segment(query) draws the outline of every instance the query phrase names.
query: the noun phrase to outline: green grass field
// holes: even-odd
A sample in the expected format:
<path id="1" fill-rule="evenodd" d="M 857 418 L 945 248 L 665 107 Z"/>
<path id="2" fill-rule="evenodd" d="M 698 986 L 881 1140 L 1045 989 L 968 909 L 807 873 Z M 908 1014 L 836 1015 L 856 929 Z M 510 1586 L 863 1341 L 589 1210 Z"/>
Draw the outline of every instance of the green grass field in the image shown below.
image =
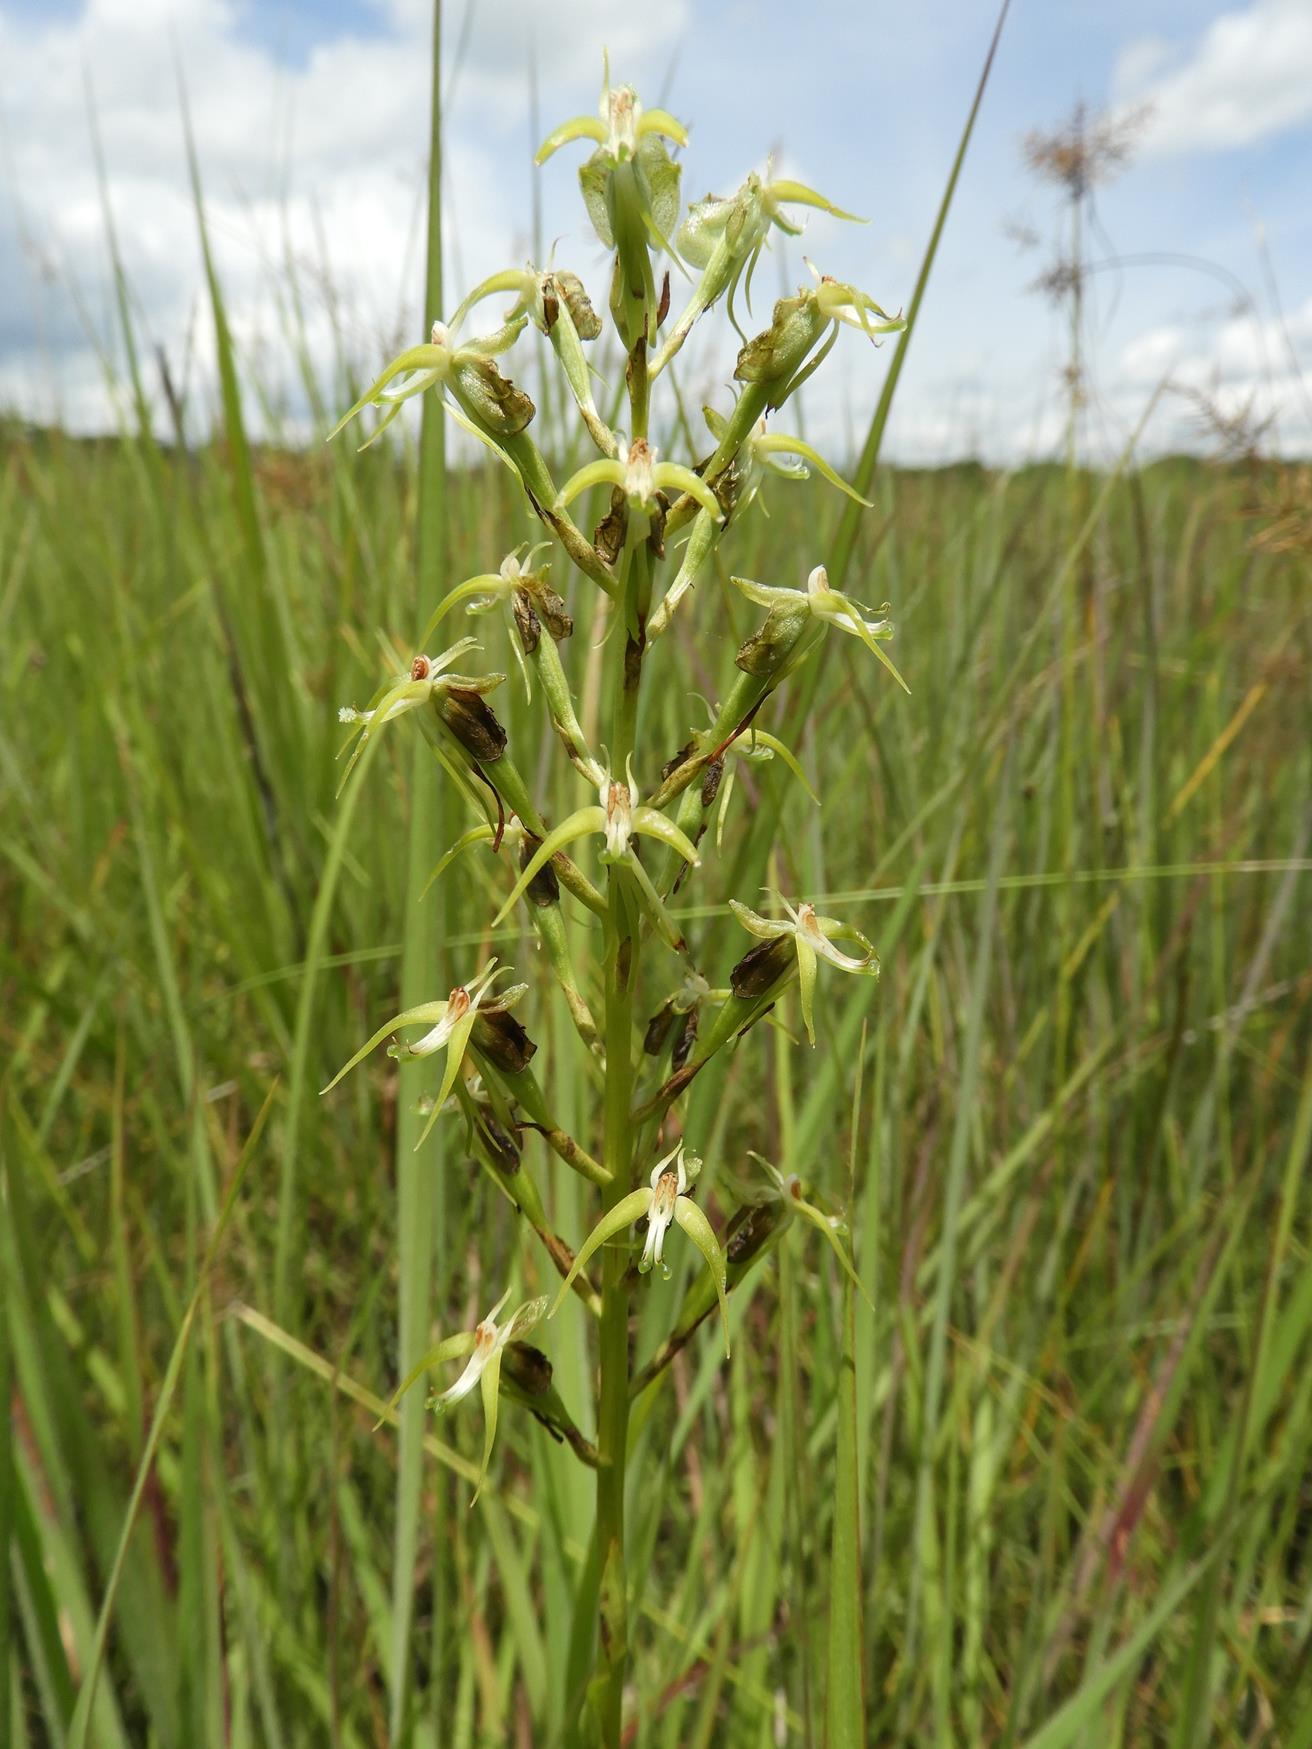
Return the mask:
<path id="1" fill-rule="evenodd" d="M 866 1305 L 855 1305 L 855 1449 L 837 1402 L 844 1282 L 828 1250 L 794 1231 L 735 1297 L 732 1363 L 707 1325 L 645 1402 L 630 1522 L 638 1741 L 661 1746 L 823 1744 L 833 1575 L 863 1591 L 867 1740 L 882 1745 L 1312 1744 L 1312 1317 L 1309 627 L 1306 548 L 1260 549 L 1249 473 L 1176 460 L 1072 484 L 1062 470 L 882 472 L 846 580 L 861 600 L 893 602 L 907 697 L 836 641 L 783 694 L 772 724 L 786 737 L 802 686 L 820 699 L 797 753 L 824 800 L 825 854 L 813 803 L 775 766 L 740 774 L 725 842 L 683 912 L 715 977 L 744 949 L 723 904 L 773 878 L 862 926 L 879 944 L 883 978 L 823 985 L 815 1054 L 764 1026 L 694 1086 L 688 1120 L 710 1165 L 703 1200 L 721 1225 L 754 1147 L 847 1207 Z M 489 1486 L 469 1511 L 478 1416 L 429 1423 L 414 1557 L 397 1579 L 397 1440 L 376 1412 L 397 1381 L 398 1239 L 393 1130 L 426 1079 L 378 1060 L 323 1102 L 316 1092 L 397 1001 L 411 782 L 401 738 L 336 802 L 337 705 L 365 701 L 388 662 L 374 635 L 407 652 L 441 591 L 534 533 L 499 470 L 451 476 L 447 576 L 414 576 L 414 456 L 166 449 L 11 432 L 0 443 L 3 1173 L 0 1500 L 0 1739 L 63 1745 L 111 1579 L 114 1601 L 86 1741 L 99 1745 L 383 1743 L 398 1656 L 409 1663 L 408 1743 L 548 1745 L 559 1727 L 573 1579 L 591 1514 L 591 1473 L 508 1404 Z M 463 1328 L 488 1305 L 516 1252 L 515 1213 L 444 1118 L 436 1132 L 431 1328 Z M 725 684 L 752 610 L 717 579 L 659 655 L 680 678 L 645 741 L 673 752 Z M 827 551 L 840 501 L 814 487 L 780 488 L 738 537 L 738 568 L 790 584 Z M 488 855 L 464 858 L 430 894 L 445 941 L 431 992 L 445 995 L 506 881 Z M 581 1061 L 561 1002 L 515 921 L 494 942 L 535 984 L 523 1014 L 547 1062 Z M 525 770 L 564 812 L 579 785 L 534 728 L 512 675 L 497 702 Z M 561 1395 L 580 1414 L 591 1399 L 582 1314 L 570 1309 L 547 1341 Z M 586 1220 L 576 1181 L 531 1139 L 523 1156 L 561 1230 L 577 1243 Z M 691 1271 L 685 1253 L 639 1305 L 639 1358 L 668 1329 Z M 593 604 L 576 598 L 570 675 L 586 689 Z M 832 1527 L 855 1468 L 861 1547 Z M 582 1073 L 555 1068 L 567 1121 L 585 1110 Z M 414 1601 L 409 1633 L 394 1632 L 396 1584 Z"/>

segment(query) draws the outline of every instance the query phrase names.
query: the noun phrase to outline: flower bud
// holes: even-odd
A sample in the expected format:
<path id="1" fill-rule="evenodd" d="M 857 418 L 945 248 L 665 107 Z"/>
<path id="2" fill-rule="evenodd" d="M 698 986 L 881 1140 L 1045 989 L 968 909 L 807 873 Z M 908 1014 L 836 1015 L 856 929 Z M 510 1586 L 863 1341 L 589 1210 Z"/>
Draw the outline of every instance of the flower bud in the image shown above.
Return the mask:
<path id="1" fill-rule="evenodd" d="M 507 746 L 506 732 L 492 710 L 477 692 L 465 688 L 450 687 L 437 694 L 436 707 L 443 724 L 464 749 L 475 759 L 483 763 L 491 763 L 501 758 Z"/>
<path id="2" fill-rule="evenodd" d="M 593 340 L 601 333 L 602 323 L 592 306 L 582 282 L 577 275 L 565 270 L 556 269 L 548 277 L 551 290 L 567 308 L 576 332 L 581 340 Z"/>
<path id="3" fill-rule="evenodd" d="M 536 1053 L 537 1047 L 514 1016 L 504 1010 L 484 1009 L 477 1012 L 472 1035 L 472 1043 L 494 1066 L 508 1074 L 517 1074 L 523 1071 Z"/>
<path id="4" fill-rule="evenodd" d="M 537 872 L 530 881 L 525 893 L 530 902 L 539 907 L 544 907 L 560 903 L 560 888 L 558 878 L 549 860 Z M 542 840 L 525 831 L 519 854 L 519 861 L 521 872 L 526 868 L 541 845 Z"/>
<path id="5" fill-rule="evenodd" d="M 795 966 L 795 951 L 791 938 L 783 937 L 761 941 L 744 955 L 730 971 L 730 984 L 735 995 L 746 1000 L 756 1000 L 766 996 Z"/>
<path id="6" fill-rule="evenodd" d="M 782 679 L 801 652 L 799 647 L 805 634 L 812 627 L 812 618 L 806 606 L 771 608 L 760 629 L 744 641 L 735 659 L 737 667 L 754 678 L 770 680 Z"/>
<path id="7" fill-rule="evenodd" d="M 796 373 L 827 326 L 828 319 L 820 308 L 813 292 L 805 291 L 794 297 L 778 300 L 774 307 L 770 328 L 747 341 L 738 354 L 734 374 L 737 380 L 746 383 L 784 383 Z"/>
<path id="8" fill-rule="evenodd" d="M 473 1109 L 473 1120 L 479 1140 L 496 1169 L 507 1176 L 519 1172 L 521 1145 L 517 1136 L 504 1128 L 487 1105 L 478 1102 Z"/>
<path id="9" fill-rule="evenodd" d="M 544 1352 L 527 1342 L 511 1340 L 502 1353 L 502 1375 L 527 1397 L 545 1396 L 552 1386 L 553 1371 L 552 1364 Z"/>
<path id="10" fill-rule="evenodd" d="M 492 359 L 461 354 L 451 379 L 452 391 L 464 409 L 481 427 L 500 437 L 511 437 L 523 432 L 535 416 L 536 409 L 531 399 L 511 381 L 502 376 Z"/>
<path id="11" fill-rule="evenodd" d="M 660 1055 L 676 1017 L 674 998 L 669 998 L 649 1020 L 645 1031 L 643 1048 L 645 1054 L 655 1057 Z"/>
<path id="12" fill-rule="evenodd" d="M 791 1212 L 781 1199 L 773 1198 L 768 1201 L 739 1208 L 728 1222 L 725 1241 L 726 1261 L 730 1270 L 743 1271 L 791 1217 Z"/>

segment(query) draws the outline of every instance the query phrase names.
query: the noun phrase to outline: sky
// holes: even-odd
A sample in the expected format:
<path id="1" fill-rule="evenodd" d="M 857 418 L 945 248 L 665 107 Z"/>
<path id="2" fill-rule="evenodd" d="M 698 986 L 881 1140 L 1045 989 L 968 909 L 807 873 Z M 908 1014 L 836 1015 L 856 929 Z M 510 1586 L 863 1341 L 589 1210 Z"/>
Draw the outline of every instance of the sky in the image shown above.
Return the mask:
<path id="1" fill-rule="evenodd" d="M 166 423 L 158 360 L 165 357 L 198 428 L 214 404 L 213 352 L 185 154 L 182 91 L 189 109 L 215 254 L 242 356 L 262 387 L 256 427 L 314 437 L 288 338 L 292 288 L 307 344 L 328 379 L 343 346 L 361 373 L 423 335 L 436 312 L 420 309 L 431 19 L 428 0 L 0 0 L 0 409 L 90 432 L 115 429 L 123 413 L 105 215 L 112 212 L 157 415 Z M 1095 191 L 1083 343 L 1090 377 L 1084 441 L 1095 459 L 1117 452 L 1163 384 L 1143 439 L 1150 450 L 1216 448 L 1202 405 L 1267 421 L 1266 446 L 1290 455 L 1312 450 L 1312 0 L 1014 0 L 899 391 L 885 450 L 906 463 L 976 456 L 1006 465 L 1060 449 L 1069 318 L 1033 286 L 1053 261 L 1068 224 L 1060 190 L 1036 182 L 1023 161 L 1026 132 L 1060 126 L 1077 102 L 1137 124 L 1133 159 Z M 444 12 L 446 307 L 483 276 L 528 259 L 535 234 L 604 301 L 608 267 L 577 196 L 578 145 L 533 170 L 538 139 L 561 119 L 596 107 L 606 49 L 614 77 L 687 122 L 683 197 L 728 193 L 767 158 L 869 221 L 857 227 L 818 215 L 759 269 L 753 311 L 765 327 L 771 299 L 806 279 L 806 259 L 896 308 L 907 304 L 994 26 L 992 0 L 648 0 L 451 0 Z M 801 412 L 808 434 L 842 459 L 864 428 L 891 352 L 844 333 L 840 365 L 814 378 Z M 735 343 L 710 318 L 693 333 L 680 368 L 685 394 L 726 404 Z"/>

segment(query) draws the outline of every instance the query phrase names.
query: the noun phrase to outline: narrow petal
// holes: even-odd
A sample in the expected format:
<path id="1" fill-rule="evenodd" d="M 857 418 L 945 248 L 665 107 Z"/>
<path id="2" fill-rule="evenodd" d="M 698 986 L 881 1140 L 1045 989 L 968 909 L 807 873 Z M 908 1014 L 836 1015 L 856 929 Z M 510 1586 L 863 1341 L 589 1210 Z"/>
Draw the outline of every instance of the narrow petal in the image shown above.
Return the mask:
<path id="1" fill-rule="evenodd" d="M 418 1024 L 430 1024 L 438 1021 L 445 1014 L 448 1004 L 443 1000 L 423 1004 L 405 1011 L 391 1019 L 373 1035 L 369 1040 L 338 1072 L 321 1091 L 323 1095 L 330 1091 L 355 1067 L 394 1031 L 399 1027 Z"/>
<path id="2" fill-rule="evenodd" d="M 459 407 L 444 397 L 441 402 L 444 412 L 492 453 L 509 470 L 519 483 L 523 486 L 523 477 L 518 466 L 505 449 L 486 431 L 477 424 Z"/>
<path id="3" fill-rule="evenodd" d="M 807 602 L 808 598 L 803 591 L 764 585 L 748 578 L 731 575 L 730 582 L 751 601 L 766 608 L 783 607 L 794 607 Z"/>
<path id="4" fill-rule="evenodd" d="M 444 1339 L 421 1358 L 410 1371 L 388 1400 L 387 1408 L 394 1409 L 400 1399 L 425 1372 L 449 1360 L 470 1354 L 477 1341 L 474 1331 L 465 1331 Z M 384 1423 L 381 1419 L 375 1425 L 374 1431 Z"/>
<path id="5" fill-rule="evenodd" d="M 517 1339 L 533 1328 L 547 1316 L 550 1303 L 550 1296 L 541 1296 L 524 1303 L 518 1308 L 499 1335 L 499 1344 Z"/>
<path id="6" fill-rule="evenodd" d="M 554 1316 L 567 1294 L 574 1280 L 597 1250 L 611 1238 L 630 1227 L 649 1210 L 655 1194 L 650 1188 L 642 1187 L 628 1194 L 601 1218 L 581 1247 L 553 1302 L 549 1316 Z"/>
<path id="7" fill-rule="evenodd" d="M 561 147 L 576 140 L 585 138 L 601 144 L 605 143 L 609 136 L 605 127 L 597 117 L 578 116 L 562 124 L 550 133 L 539 148 L 534 161 L 536 165 L 541 166 Z"/>
<path id="8" fill-rule="evenodd" d="M 675 953 L 688 953 L 688 945 L 676 921 L 669 912 L 646 871 L 636 857 L 629 857 L 623 866 L 637 888 L 639 901 L 660 936 Z"/>
<path id="9" fill-rule="evenodd" d="M 816 191 L 798 182 L 784 179 L 770 182 L 766 191 L 771 201 L 803 205 L 821 210 L 831 216 L 852 222 L 864 224 L 869 221 L 837 207 Z"/>
<path id="10" fill-rule="evenodd" d="M 893 662 L 874 635 L 858 608 L 846 597 L 834 591 L 827 590 L 815 596 L 816 611 L 824 618 L 860 638 L 908 694 L 911 690 Z"/>
<path id="11" fill-rule="evenodd" d="M 350 777 L 369 739 L 388 722 L 409 711 L 423 705 L 432 694 L 427 681 L 414 682 L 407 677 L 385 692 L 373 710 L 366 715 L 362 713 L 358 720 L 361 726 L 351 754 L 337 788 L 338 796 Z"/>
<path id="12" fill-rule="evenodd" d="M 506 584 L 499 574 L 487 573 L 468 579 L 449 592 L 441 601 L 428 622 L 419 640 L 421 649 L 447 614 L 463 602 L 481 594 L 505 594 Z"/>
<path id="13" fill-rule="evenodd" d="M 872 508 L 874 503 L 862 496 L 839 475 L 810 444 L 797 437 L 780 434 L 765 436 L 756 440 L 754 448 L 764 454 L 779 453 L 790 453 L 804 458 L 828 481 L 865 508 Z"/>
<path id="14" fill-rule="evenodd" d="M 408 372 L 426 372 L 441 368 L 449 360 L 450 354 L 447 348 L 426 343 L 406 350 L 391 361 L 368 389 L 341 418 L 327 437 L 330 442 L 355 417 L 367 406 L 375 402 L 380 394 L 396 377 Z"/>
<path id="15" fill-rule="evenodd" d="M 840 1265 L 869 1308 L 873 1312 L 875 1308 L 857 1274 L 853 1264 L 842 1245 L 832 1224 L 822 1211 L 798 1195 L 790 1199 L 792 1209 L 819 1230 L 833 1251 Z"/>
<path id="16" fill-rule="evenodd" d="M 452 863 L 476 843 L 493 841 L 495 834 L 492 826 L 484 824 L 472 828 L 464 833 L 442 856 L 430 874 L 420 895 L 422 897 Z"/>
<path id="17" fill-rule="evenodd" d="M 524 269 L 511 268 L 497 273 L 482 282 L 467 294 L 447 324 L 450 335 L 456 335 L 468 313 L 479 301 L 502 292 L 514 291 L 523 298 L 535 276 Z"/>
<path id="18" fill-rule="evenodd" d="M 633 810 L 633 831 L 656 838 L 679 853 L 693 867 L 700 866 L 700 857 L 695 847 L 680 828 L 659 811 L 646 806 L 639 806 Z"/>
<path id="19" fill-rule="evenodd" d="M 735 899 L 729 899 L 729 906 L 739 923 L 753 935 L 764 940 L 777 939 L 794 933 L 794 924 L 783 920 L 765 918 Z"/>
<path id="20" fill-rule="evenodd" d="M 674 1218 L 700 1251 L 711 1273 L 716 1289 L 725 1340 L 726 1358 L 730 1355 L 730 1338 L 726 1289 L 727 1267 L 724 1253 L 703 1210 L 689 1198 L 681 1196 L 676 1199 Z"/>
<path id="21" fill-rule="evenodd" d="M 416 1152 L 422 1147 L 453 1088 L 462 1064 L 476 1017 L 476 1010 L 472 1009 L 456 1023 L 452 1030 L 446 1046 L 446 1063 L 442 1083 L 426 1122 L 415 1146 Z"/>
<path id="22" fill-rule="evenodd" d="M 602 807 L 593 805 L 576 811 L 546 836 L 522 872 L 511 893 L 493 921 L 494 929 L 503 921 L 537 874 L 557 853 L 570 843 L 590 833 L 604 833 L 606 826 L 606 814 Z"/>
<path id="23" fill-rule="evenodd" d="M 715 494 L 703 478 L 688 468 L 676 463 L 658 463 L 653 471 L 654 484 L 663 490 L 667 486 L 688 494 L 712 517 L 717 524 L 723 522 L 723 514 Z"/>
<path id="24" fill-rule="evenodd" d="M 815 953 L 832 965 L 844 971 L 879 976 L 879 965 L 872 946 L 868 953 L 859 958 L 853 957 L 839 951 L 821 930 L 808 934 L 808 941 Z"/>
<path id="25" fill-rule="evenodd" d="M 745 736 L 740 737 L 734 744 L 734 750 L 745 754 L 750 745 L 759 744 L 780 758 L 790 771 L 802 785 L 811 799 L 817 806 L 821 805 L 820 799 L 796 758 L 783 742 L 771 734 L 753 726 Z"/>
<path id="26" fill-rule="evenodd" d="M 618 460 L 599 459 L 578 470 L 566 483 L 557 496 L 555 507 L 563 510 L 579 495 L 590 487 L 599 484 L 606 484 L 623 487 L 625 483 L 625 470 Z"/>
<path id="27" fill-rule="evenodd" d="M 475 1332 L 470 1332 L 474 1347 L 467 1365 L 451 1386 L 430 1398 L 428 1406 L 440 1413 L 468 1395 L 479 1382 L 487 1367 L 492 1350 L 491 1345 L 479 1343 Z"/>
<path id="28" fill-rule="evenodd" d="M 808 938 L 799 931 L 795 937 L 798 970 L 800 998 L 806 1032 L 813 1049 L 815 1045 L 813 1002 L 817 971 L 816 949 Z"/>
<path id="29" fill-rule="evenodd" d="M 668 112 L 660 108 L 651 108 L 644 110 L 637 123 L 635 132 L 638 137 L 654 133 L 673 140 L 681 146 L 687 147 L 688 141 L 688 133 L 684 126 Z"/>
<path id="30" fill-rule="evenodd" d="M 493 1351 L 481 1376 L 480 1383 L 485 1422 L 484 1446 L 480 1468 L 474 1492 L 470 1502 L 471 1508 L 476 1501 L 486 1480 L 496 1433 L 499 1407 L 499 1382 L 501 1366 L 501 1346 L 497 1345 Z"/>

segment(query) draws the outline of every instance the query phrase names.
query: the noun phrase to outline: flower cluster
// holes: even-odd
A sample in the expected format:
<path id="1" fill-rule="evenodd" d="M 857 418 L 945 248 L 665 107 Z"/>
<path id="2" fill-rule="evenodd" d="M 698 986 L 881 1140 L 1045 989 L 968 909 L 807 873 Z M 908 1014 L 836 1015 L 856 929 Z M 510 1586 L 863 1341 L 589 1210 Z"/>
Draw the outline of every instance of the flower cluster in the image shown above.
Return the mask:
<path id="1" fill-rule="evenodd" d="M 727 1220 L 722 1199 L 734 1162 L 722 1157 L 708 1173 L 685 1140 L 687 1087 L 796 989 L 802 1024 L 814 1046 L 820 966 L 871 979 L 879 970 L 874 945 L 849 922 L 782 896 L 769 917 L 711 888 L 693 913 L 677 907 L 686 885 L 704 888 L 726 838 L 737 774 L 782 765 L 818 800 L 774 721 L 778 688 L 836 632 L 854 639 L 904 687 L 887 650 L 893 624 L 831 583 L 822 551 L 778 555 L 776 577 L 806 577 L 805 587 L 742 577 L 725 560 L 725 543 L 763 504 L 768 482 L 817 476 L 864 507 L 869 503 L 811 444 L 771 420 L 823 363 L 845 328 L 874 341 L 903 325 L 860 288 L 823 275 L 775 303 L 767 325 L 743 338 L 724 405 L 706 407 L 702 453 L 680 453 L 681 410 L 655 429 L 653 402 L 695 324 L 720 305 L 736 327 L 763 252 L 809 211 L 853 219 L 816 190 L 765 171 L 680 213 L 682 124 L 607 77 L 597 112 L 564 122 L 541 145 L 540 164 L 574 141 L 591 147 L 578 179 L 595 235 L 612 256 L 608 298 L 595 308 L 579 276 L 558 265 L 512 267 L 483 281 L 419 344 L 391 361 L 337 426 L 377 408 L 372 443 L 411 398 L 432 391 L 452 418 L 510 468 L 541 534 L 444 589 L 418 642 L 425 646 L 454 614 L 484 619 L 542 720 L 541 734 L 510 735 L 488 701 L 506 674 L 475 670 L 473 637 L 398 663 L 365 708 L 341 711 L 352 732 L 346 777 L 388 726 L 407 716 L 425 735 L 472 816 L 436 864 L 434 880 L 460 859 L 496 894 L 488 927 L 532 938 L 575 1029 L 542 1053 L 513 1012 L 531 993 L 481 947 L 466 981 L 381 1025 L 329 1083 L 328 1091 L 386 1041 L 397 1062 L 442 1057 L 419 1144 L 451 1113 L 438 1135 L 465 1150 L 512 1203 L 526 1240 L 521 1279 L 557 1279 L 502 1322 L 510 1290 L 475 1327 L 446 1338 L 412 1367 L 401 1388 L 458 1360 L 464 1368 L 428 1399 L 441 1412 L 480 1389 L 486 1429 L 476 1491 L 487 1478 L 501 1395 L 522 1405 L 599 1474 L 594 1547 L 619 1566 L 599 1583 L 598 1665 L 590 1691 L 606 1744 L 619 1742 L 625 1660 L 622 1504 L 628 1405 L 717 1308 L 729 1355 L 731 1299 L 791 1222 L 818 1230 L 854 1282 L 843 1222 L 823 1194 L 772 1168 Z M 657 640 L 703 611 L 703 664 L 723 663 L 724 693 L 672 759 L 650 745 L 644 686 L 676 640 Z M 569 1299 L 598 1325 L 597 1446 L 580 1432 L 552 1382 L 548 1356 L 522 1340 Z M 592 454 L 558 478 L 529 431 L 537 411 L 505 361 L 520 341 L 546 346 Z M 667 1337 L 632 1376 L 633 1308 L 650 1276 L 681 1279 Z M 581 1175 L 601 1204 L 579 1236 L 556 1230 L 541 1183 L 548 1161 Z M 606 310 L 623 356 L 623 380 L 598 391 L 601 328 Z M 730 963 L 728 916 L 757 939 Z M 734 647 L 725 634 L 745 603 L 758 614 Z M 671 320 L 671 271 L 693 288 Z M 510 303 L 480 336 L 478 314 L 500 297 Z M 585 612 L 600 636 L 573 638 Z M 555 763 L 549 800 L 535 788 Z M 705 583 L 718 574 L 736 595 Z"/>

